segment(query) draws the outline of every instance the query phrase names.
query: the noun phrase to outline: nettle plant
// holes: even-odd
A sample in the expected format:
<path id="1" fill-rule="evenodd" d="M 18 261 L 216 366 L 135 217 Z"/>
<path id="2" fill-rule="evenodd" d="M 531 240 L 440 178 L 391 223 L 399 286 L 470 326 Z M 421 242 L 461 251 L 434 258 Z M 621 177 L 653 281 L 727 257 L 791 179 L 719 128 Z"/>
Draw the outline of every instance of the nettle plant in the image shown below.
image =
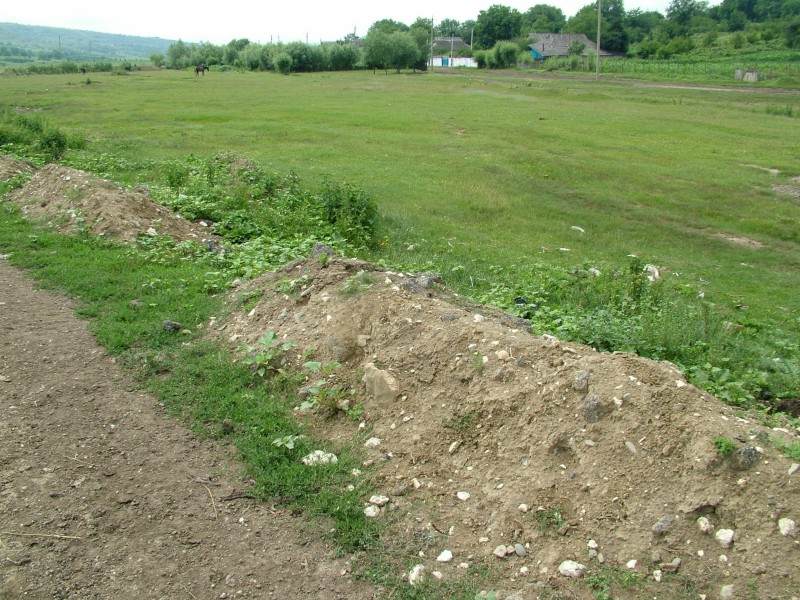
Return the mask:
<path id="1" fill-rule="evenodd" d="M 363 412 L 361 405 L 351 406 L 351 399 L 355 394 L 355 390 L 347 388 L 343 385 L 332 381 L 330 375 L 342 365 L 337 362 L 322 363 L 318 361 L 307 361 L 302 367 L 312 374 L 320 373 L 323 377 L 307 388 L 307 398 L 300 406 L 301 411 L 319 407 L 328 414 L 334 415 L 341 411 L 353 418 L 359 418 Z"/>
<path id="2" fill-rule="evenodd" d="M 253 365 L 257 374 L 261 377 L 265 377 L 268 373 L 273 374 L 286 374 L 282 366 L 287 352 L 297 345 L 289 341 L 279 341 L 277 334 L 270 330 L 259 338 L 257 345 L 241 344 L 239 349 L 245 352 L 246 356 L 243 360 L 244 364 Z"/>

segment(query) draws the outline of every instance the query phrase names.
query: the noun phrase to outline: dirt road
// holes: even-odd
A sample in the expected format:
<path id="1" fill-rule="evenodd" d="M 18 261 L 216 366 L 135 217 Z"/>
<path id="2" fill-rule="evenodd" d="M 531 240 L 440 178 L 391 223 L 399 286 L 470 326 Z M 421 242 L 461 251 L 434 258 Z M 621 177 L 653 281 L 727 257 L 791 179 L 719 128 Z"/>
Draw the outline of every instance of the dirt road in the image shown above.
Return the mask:
<path id="1" fill-rule="evenodd" d="M 376 596 L 365 584 L 351 582 L 347 561 L 330 559 L 330 549 L 319 542 L 321 534 L 281 511 L 245 498 L 224 499 L 246 484 L 236 478 L 237 467 L 231 450 L 208 441 L 199 441 L 163 409 L 155 399 L 142 393 L 92 339 L 85 324 L 74 317 L 72 304 L 62 297 L 34 288 L 34 283 L 0 258 L 0 599 L 24 598 L 158 598 L 181 599 L 242 598 L 329 598 L 368 599 Z"/>

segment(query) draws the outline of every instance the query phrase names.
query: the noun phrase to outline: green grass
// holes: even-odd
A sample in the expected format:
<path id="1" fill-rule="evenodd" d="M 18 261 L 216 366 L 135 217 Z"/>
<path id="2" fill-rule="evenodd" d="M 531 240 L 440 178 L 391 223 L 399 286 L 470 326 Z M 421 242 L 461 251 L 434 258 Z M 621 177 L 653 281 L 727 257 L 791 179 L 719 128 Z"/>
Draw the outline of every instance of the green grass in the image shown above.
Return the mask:
<path id="1" fill-rule="evenodd" d="M 87 140 L 86 147 L 67 151 L 66 162 L 128 182 L 149 184 L 167 204 L 192 216 L 202 214 L 203 159 L 185 161 L 186 153 L 207 157 L 220 149 L 239 151 L 282 173 L 296 173 L 331 202 L 358 202 L 361 188 L 379 203 L 387 233 L 379 252 L 361 255 L 405 268 L 441 271 L 448 285 L 472 297 L 508 308 L 516 295 L 542 300 L 543 309 L 533 315 L 535 328 L 606 349 L 635 350 L 652 357 L 669 359 L 692 371 L 692 379 L 732 403 L 752 393 L 781 397 L 800 394 L 800 375 L 796 366 L 800 335 L 795 290 L 800 284 L 800 204 L 772 192 L 770 186 L 800 174 L 796 161 L 800 151 L 800 96 L 783 92 L 657 88 L 617 83 L 496 75 L 472 71 L 447 76 L 328 73 L 286 77 L 267 74 L 226 72 L 200 79 L 182 72 L 142 72 L 123 78 L 98 73 L 97 85 L 79 87 L 72 76 L 40 76 L 5 79 L 0 104 L 35 108 L 67 131 L 67 139 Z M 621 273 L 646 263 L 658 265 L 667 286 L 682 290 L 672 301 L 640 314 L 638 323 L 624 325 L 630 292 Z M 237 191 L 211 211 L 228 211 L 227 228 L 244 237 L 273 223 L 269 215 L 255 220 L 242 215 L 242 197 Z M 176 193 L 195 177 L 197 194 L 184 202 Z M 295 186 L 298 176 L 283 177 L 275 186 Z M 254 242 L 249 258 L 271 250 Z M 594 280 L 584 275 L 595 268 L 607 276 Z M 729 238 L 759 242 L 761 247 L 737 243 Z M 741 335 L 722 331 L 728 321 Z M 350 182 L 331 190 L 328 181 Z"/>

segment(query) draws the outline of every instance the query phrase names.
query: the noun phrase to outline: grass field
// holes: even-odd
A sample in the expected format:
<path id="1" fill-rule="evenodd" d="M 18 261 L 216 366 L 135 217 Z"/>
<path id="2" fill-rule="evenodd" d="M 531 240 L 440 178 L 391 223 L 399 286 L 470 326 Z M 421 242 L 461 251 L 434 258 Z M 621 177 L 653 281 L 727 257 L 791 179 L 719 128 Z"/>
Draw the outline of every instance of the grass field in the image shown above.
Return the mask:
<path id="1" fill-rule="evenodd" d="M 542 261 L 561 266 L 597 267 L 602 272 L 628 263 L 632 254 L 702 294 L 726 315 L 759 328 L 780 327 L 795 344 L 800 336 L 797 291 L 800 287 L 800 202 L 770 189 L 800 174 L 800 94 L 768 89 L 707 89 L 465 72 L 452 75 L 401 75 L 365 72 L 284 76 L 257 73 L 213 72 L 202 78 L 185 72 L 163 71 L 118 75 L 6 77 L 0 90 L 0 105 L 42 109 L 53 122 L 90 140 L 85 155 L 107 153 L 124 158 L 112 175 L 133 184 L 157 175 L 129 167 L 150 159 L 165 160 L 235 149 L 281 172 L 293 171 L 313 188 L 328 178 L 352 182 L 371 193 L 391 223 L 390 241 L 380 256 L 406 265 L 438 268 L 448 282 L 465 291 L 490 288 L 499 273 Z"/>

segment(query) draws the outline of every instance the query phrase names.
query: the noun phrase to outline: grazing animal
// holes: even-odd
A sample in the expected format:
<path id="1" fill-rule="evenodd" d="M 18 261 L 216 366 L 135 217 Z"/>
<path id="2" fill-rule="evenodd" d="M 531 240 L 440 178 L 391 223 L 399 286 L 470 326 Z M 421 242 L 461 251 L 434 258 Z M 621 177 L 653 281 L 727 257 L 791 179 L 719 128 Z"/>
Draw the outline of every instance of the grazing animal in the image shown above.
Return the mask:
<path id="1" fill-rule="evenodd" d="M 210 69 L 204 65 L 200 65 L 202 66 L 197 66 L 195 69 L 196 75 L 200 75 L 202 73 L 203 77 L 206 71 Z"/>

